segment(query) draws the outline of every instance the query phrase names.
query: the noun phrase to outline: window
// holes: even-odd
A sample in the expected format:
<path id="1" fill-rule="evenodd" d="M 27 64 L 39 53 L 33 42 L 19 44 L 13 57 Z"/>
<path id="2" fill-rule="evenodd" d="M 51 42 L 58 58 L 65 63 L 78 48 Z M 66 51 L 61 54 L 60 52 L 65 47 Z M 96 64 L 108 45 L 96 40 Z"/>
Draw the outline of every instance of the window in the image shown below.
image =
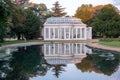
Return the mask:
<path id="1" fill-rule="evenodd" d="M 58 28 L 55 28 L 55 38 L 58 38 Z"/>
<path id="2" fill-rule="evenodd" d="M 84 31 L 86 29 L 82 28 L 82 38 L 84 38 L 84 34 L 85 36 Z"/>
<path id="3" fill-rule="evenodd" d="M 62 28 L 62 39 L 64 39 L 64 28 Z"/>
<path id="4" fill-rule="evenodd" d="M 54 34 L 53 32 L 53 28 L 50 28 L 50 38 L 53 38 Z"/>
<path id="5" fill-rule="evenodd" d="M 69 28 L 66 28 L 66 38 L 69 38 Z"/>
<path id="6" fill-rule="evenodd" d="M 78 28 L 77 31 L 77 38 L 80 38 L 80 28 Z"/>
<path id="7" fill-rule="evenodd" d="M 76 38 L 76 28 L 73 28 L 73 38 Z"/>
<path id="8" fill-rule="evenodd" d="M 49 38 L 49 28 L 46 28 L 46 38 Z"/>

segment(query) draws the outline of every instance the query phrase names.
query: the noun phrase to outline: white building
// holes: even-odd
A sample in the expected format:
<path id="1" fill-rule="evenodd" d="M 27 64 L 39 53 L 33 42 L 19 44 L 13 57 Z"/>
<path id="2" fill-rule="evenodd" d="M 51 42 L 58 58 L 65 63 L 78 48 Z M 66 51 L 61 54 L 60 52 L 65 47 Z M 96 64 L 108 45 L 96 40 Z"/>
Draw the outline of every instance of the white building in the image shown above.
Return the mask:
<path id="1" fill-rule="evenodd" d="M 91 27 L 87 27 L 87 25 L 81 22 L 81 20 L 77 18 L 71 17 L 50 17 L 52 18 L 48 18 L 44 25 L 44 29 L 43 29 L 44 31 L 43 32 L 44 40 L 83 40 L 92 39 L 92 29 Z"/>

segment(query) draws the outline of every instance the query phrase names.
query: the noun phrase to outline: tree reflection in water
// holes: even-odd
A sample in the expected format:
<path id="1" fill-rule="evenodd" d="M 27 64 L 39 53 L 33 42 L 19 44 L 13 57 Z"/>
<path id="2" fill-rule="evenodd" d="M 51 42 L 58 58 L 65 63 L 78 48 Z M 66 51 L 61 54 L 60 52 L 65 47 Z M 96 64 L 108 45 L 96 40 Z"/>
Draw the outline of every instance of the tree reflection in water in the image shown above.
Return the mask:
<path id="1" fill-rule="evenodd" d="M 97 73 L 102 73 L 109 76 L 111 75 L 118 70 L 120 62 L 120 54 L 118 53 L 119 54 L 112 52 L 111 54 L 111 52 L 99 50 L 93 49 L 93 54 L 90 54 L 85 58 L 81 61 L 81 63 L 76 64 L 77 68 L 81 70 L 83 72 L 89 72 L 87 71 L 92 72 L 93 71 Z"/>
<path id="2" fill-rule="evenodd" d="M 63 71 L 65 71 L 65 69 L 63 67 L 67 66 L 64 64 L 60 64 L 58 65 L 53 65 L 53 69 L 52 70 L 55 74 L 54 75 L 58 78 Z"/>
<path id="3" fill-rule="evenodd" d="M 28 46 L 25 48 L 26 47 L 22 47 L 18 48 L 18 51 L 15 51 L 11 53 L 12 55 L 12 56 L 9 61 L 6 61 L 0 62 L 0 68 L 1 74 L 2 76 L 5 72 L 6 76 L 6 77 L 1 76 L 1 79 L 6 80 L 29 80 L 29 77 L 34 77 L 32 76 L 39 75 L 44 76 L 46 73 L 49 66 L 49 65 L 46 64 L 46 62 L 41 53 L 40 46 Z"/>
<path id="4" fill-rule="evenodd" d="M 66 72 L 68 71 L 65 71 L 67 66 L 66 65 L 68 64 L 48 64 L 46 60 L 45 61 L 44 56 L 42 52 L 42 46 L 28 46 L 26 47 L 19 47 L 18 50 L 11 53 L 12 55 L 9 60 L 0 60 L 0 80 L 29 80 L 30 77 L 34 77 L 38 75 L 41 76 L 45 76 L 47 72 L 51 70 L 58 79 L 59 77 L 64 71 Z M 86 58 L 82 59 L 81 63 L 77 63 L 76 65 L 78 69 L 79 69 L 83 72 L 90 72 L 95 71 L 93 72 L 104 74 L 109 76 L 115 72 L 117 70 L 120 63 L 120 54 L 113 53 L 104 51 L 98 50 L 93 49 L 93 54 L 88 54 Z"/>

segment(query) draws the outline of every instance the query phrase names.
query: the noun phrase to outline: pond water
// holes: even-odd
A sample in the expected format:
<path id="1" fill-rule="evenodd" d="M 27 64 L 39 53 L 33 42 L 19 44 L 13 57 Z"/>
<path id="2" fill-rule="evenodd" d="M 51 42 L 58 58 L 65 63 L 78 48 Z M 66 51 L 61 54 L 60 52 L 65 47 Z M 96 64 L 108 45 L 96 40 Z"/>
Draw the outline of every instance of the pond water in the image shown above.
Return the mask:
<path id="1" fill-rule="evenodd" d="M 0 50 L 0 80 L 120 80 L 120 53 L 113 52 L 100 50 L 96 49 L 91 49 L 85 46 L 87 44 L 85 43 L 46 43 L 48 44 L 37 45 L 20 47 L 16 47 L 8 48 Z"/>

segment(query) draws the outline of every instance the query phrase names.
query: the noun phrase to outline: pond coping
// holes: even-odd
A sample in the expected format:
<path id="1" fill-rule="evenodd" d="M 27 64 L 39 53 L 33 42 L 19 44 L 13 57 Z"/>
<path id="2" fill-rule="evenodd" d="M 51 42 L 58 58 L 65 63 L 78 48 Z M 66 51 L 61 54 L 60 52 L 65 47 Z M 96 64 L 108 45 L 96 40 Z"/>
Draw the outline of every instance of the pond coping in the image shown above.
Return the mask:
<path id="1" fill-rule="evenodd" d="M 37 45 L 45 43 L 43 42 L 27 42 L 25 43 L 18 43 L 14 44 L 4 45 L 0 47 L 0 50 L 5 48 L 14 47 L 20 47 L 24 46 Z"/>
<path id="2" fill-rule="evenodd" d="M 85 45 L 91 48 L 93 48 L 105 50 L 109 51 L 120 52 L 120 47 L 114 47 L 102 45 L 98 43 L 92 43 Z"/>
<path id="3" fill-rule="evenodd" d="M 94 43 L 98 42 L 98 39 L 93 39 L 89 40 L 81 40 L 83 41 L 79 40 L 72 40 L 60 41 L 62 40 L 56 41 L 51 41 L 37 42 L 29 42 L 21 43 L 11 44 L 0 46 L 0 50 L 6 48 L 13 47 L 17 47 L 21 46 L 19 47 L 24 46 L 37 45 L 47 43 L 90 43 L 88 42 L 92 43 L 90 42 Z"/>

